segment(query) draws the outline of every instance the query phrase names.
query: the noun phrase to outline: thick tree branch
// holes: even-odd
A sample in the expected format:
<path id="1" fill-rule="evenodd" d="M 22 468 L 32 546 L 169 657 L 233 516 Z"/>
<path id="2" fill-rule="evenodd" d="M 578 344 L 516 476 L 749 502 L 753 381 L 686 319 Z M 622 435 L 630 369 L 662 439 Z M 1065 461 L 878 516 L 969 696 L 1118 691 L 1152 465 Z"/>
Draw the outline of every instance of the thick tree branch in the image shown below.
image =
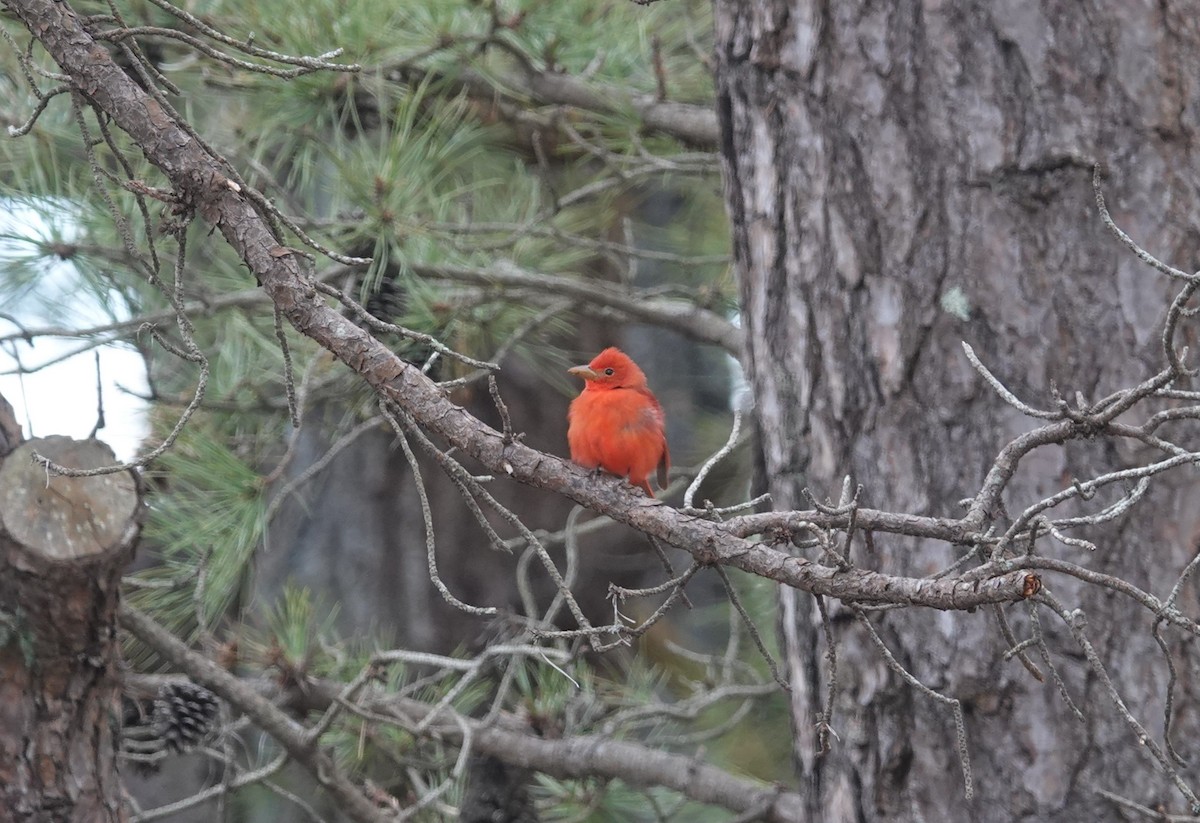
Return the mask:
<path id="1" fill-rule="evenodd" d="M 756 513 L 729 518 L 722 526 L 731 533 L 740 536 L 759 534 L 772 530 L 791 532 L 812 528 L 833 529 L 855 528 L 862 531 L 887 533 L 932 539 L 960 545 L 976 545 L 985 539 L 983 534 L 972 530 L 968 521 L 915 515 L 902 512 L 889 512 L 863 508 L 857 508 L 853 511 L 824 512 L 816 510 Z"/>
<path id="2" fill-rule="evenodd" d="M 658 750 L 634 743 L 598 736 L 580 735 L 558 739 L 549 739 L 460 716 L 449 716 L 446 712 L 429 727 L 429 733 L 450 743 L 462 743 L 464 725 L 470 729 L 473 750 L 493 756 L 505 762 L 560 778 L 598 777 L 622 780 L 632 785 L 666 787 L 699 802 L 720 806 L 739 813 L 766 806 L 758 819 L 787 823 L 801 819 L 802 799 L 797 793 L 783 791 L 732 775 L 718 768 L 688 757 Z M 381 697 L 367 704 L 373 712 L 398 714 L 418 723 L 429 714 L 432 707 L 409 698 Z"/>
<path id="3" fill-rule="evenodd" d="M 520 482 L 560 493 L 589 508 L 691 553 L 699 562 L 725 564 L 813 593 L 865 603 L 893 603 L 962 610 L 992 603 L 1020 600 L 1030 595 L 1028 576 L 1023 570 L 971 582 L 894 577 L 860 569 L 838 570 L 758 544 L 731 533 L 720 523 L 685 514 L 650 500 L 621 482 L 593 478 L 587 472 L 560 459 L 511 441 L 449 401 L 432 381 L 326 303 L 305 271 L 303 256 L 283 245 L 250 198 L 223 173 L 222 163 L 115 64 L 104 47 L 91 38 L 70 6 L 50 0 L 5 0 L 69 77 L 74 88 L 87 96 L 140 146 L 149 160 L 167 176 L 184 201 L 217 227 L 297 330 L 316 341 L 360 375 L 382 395 L 404 408 L 420 425 L 448 441 L 496 474 L 506 474 Z"/>

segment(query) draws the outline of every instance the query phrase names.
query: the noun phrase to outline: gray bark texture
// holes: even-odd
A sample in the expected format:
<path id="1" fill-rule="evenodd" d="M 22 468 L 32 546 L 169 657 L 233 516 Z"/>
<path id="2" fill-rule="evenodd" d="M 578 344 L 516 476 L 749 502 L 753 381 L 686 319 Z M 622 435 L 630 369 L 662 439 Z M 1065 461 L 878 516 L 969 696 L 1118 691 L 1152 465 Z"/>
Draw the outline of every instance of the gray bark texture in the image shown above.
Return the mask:
<path id="1" fill-rule="evenodd" d="M 1172 289 L 1106 234 L 1092 200 L 1090 164 L 1101 159 L 1112 171 L 1107 190 L 1114 218 L 1138 243 L 1171 264 L 1194 270 L 1198 244 L 1197 78 L 1200 74 L 1200 20 L 1194 3 L 1091 0 L 978 3 L 769 0 L 716 0 L 716 74 L 726 182 L 765 475 L 775 509 L 810 508 L 801 490 L 837 500 L 844 475 L 863 485 L 862 506 L 934 516 L 962 516 L 956 501 L 973 496 L 1001 446 L 1034 424 L 1000 401 L 968 364 L 959 343 L 965 340 L 1019 398 L 1052 409 L 1051 386 L 1073 402 L 1077 391 L 1091 400 L 1141 381 L 1163 367 L 1159 336 Z M 1051 657 L 1086 720 L 1075 719 L 1048 674 L 1039 684 L 1005 650 L 994 612 L 890 611 L 870 618 L 899 662 L 927 686 L 963 702 L 975 797 L 966 800 L 951 711 L 900 680 L 845 608 L 830 605 L 839 652 L 832 752 L 818 755 L 815 735 L 828 686 L 823 629 L 812 596 L 784 588 L 780 612 L 791 677 L 796 767 L 808 794 L 807 821 L 1084 821 L 1124 819 L 1107 791 L 1155 810 L 1186 814 L 1186 804 L 1125 723 L 1063 624 L 1041 610 Z M 1083 534 L 1099 546 L 1096 552 L 1053 544 L 1059 555 L 1165 596 L 1196 549 L 1200 531 L 1194 473 L 1189 469 L 1158 478 L 1148 499 L 1124 517 Z M 1046 588 L 1087 615 L 1089 637 L 1134 715 L 1161 747 L 1169 665 L 1151 635 L 1153 615 L 1099 588 L 1047 574 Z M 1022 462 L 994 519 L 1001 532 L 1024 507 L 1076 480 L 1145 460 L 1129 442 L 1100 439 L 1038 449 Z M 958 555 L 949 542 L 885 537 L 854 543 L 853 562 L 892 574 L 927 576 Z M 1196 649 L 1168 631 L 1167 642 L 1179 671 L 1173 741 L 1186 759 L 1196 735 Z M 1003 606 L 1020 640 L 1031 633 L 1027 604 Z M 1196 588 L 1188 585 L 1179 605 L 1196 614 Z M 1198 771 L 1181 767 L 1182 776 L 1194 785 Z"/>
<path id="2" fill-rule="evenodd" d="M 30 458 L 36 452 L 64 465 L 92 468 L 113 463 L 113 453 L 103 443 L 49 436 L 24 442 L 0 461 L 0 819 L 8 821 L 126 821 L 115 753 L 120 723 L 115 614 L 120 576 L 140 529 L 140 493 L 134 478 L 127 473 L 85 478 L 53 477 Z"/>

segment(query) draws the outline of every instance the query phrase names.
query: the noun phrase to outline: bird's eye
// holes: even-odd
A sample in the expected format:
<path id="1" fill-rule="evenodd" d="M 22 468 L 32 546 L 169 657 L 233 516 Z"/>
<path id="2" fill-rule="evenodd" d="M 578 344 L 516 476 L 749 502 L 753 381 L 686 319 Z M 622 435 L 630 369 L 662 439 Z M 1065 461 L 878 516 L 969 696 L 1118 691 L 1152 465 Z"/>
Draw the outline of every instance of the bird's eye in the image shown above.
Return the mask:
<path id="1" fill-rule="evenodd" d="M 614 369 L 612 368 L 609 368 L 605 369 L 604 374 L 608 376 L 612 376 L 614 373 Z"/>

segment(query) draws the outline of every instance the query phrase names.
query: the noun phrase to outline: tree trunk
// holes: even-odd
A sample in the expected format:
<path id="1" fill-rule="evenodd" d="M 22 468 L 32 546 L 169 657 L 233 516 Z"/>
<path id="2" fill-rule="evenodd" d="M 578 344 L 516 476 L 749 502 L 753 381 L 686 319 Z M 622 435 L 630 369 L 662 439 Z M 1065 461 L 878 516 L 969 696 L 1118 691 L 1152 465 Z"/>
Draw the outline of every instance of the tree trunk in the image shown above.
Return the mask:
<path id="1" fill-rule="evenodd" d="M 124 821 L 127 817 L 117 771 L 116 748 L 120 730 L 119 685 L 115 620 L 120 574 L 140 530 L 140 497 L 134 477 L 126 473 L 84 478 L 53 476 L 31 458 L 35 452 L 65 466 L 88 468 L 115 463 L 113 453 L 100 442 L 53 437 L 30 440 L 16 448 L 0 464 L 0 818 L 16 821 Z"/>
<path id="2" fill-rule="evenodd" d="M 811 508 L 801 489 L 836 500 L 845 474 L 862 484 L 864 506 L 940 516 L 962 516 L 956 501 L 975 495 L 1000 446 L 1035 423 L 999 400 L 968 365 L 959 343 L 966 340 L 1013 393 L 1037 406 L 1052 408 L 1051 388 L 1094 400 L 1162 369 L 1160 334 L 1169 285 L 1106 235 L 1089 186 L 1093 157 L 1110 164 L 1114 219 L 1143 246 L 1183 268 L 1195 265 L 1198 217 L 1195 78 L 1200 76 L 1200 29 L 1189 4 L 1046 0 L 1024 3 L 716 1 L 717 91 L 728 202 L 767 483 L 776 508 Z M 823 632 L 811 597 L 782 593 L 783 641 L 788 648 L 797 769 L 809 789 L 809 821 L 1112 820 L 1115 806 L 1099 789 L 1172 812 L 1187 811 L 1181 797 L 1131 733 L 1066 630 L 1043 620 L 1051 653 L 1086 721 L 1076 720 L 1048 677 L 1043 685 L 1001 653 L 1005 647 L 992 613 L 894 612 L 871 618 L 898 661 L 926 685 L 963 701 L 976 796 L 967 801 L 951 712 L 899 680 L 843 607 L 832 614 L 840 646 L 832 753 L 819 757 L 814 739 L 827 684 Z M 1151 498 L 1105 529 L 1086 532 L 1099 551 L 1056 548 L 1065 558 L 1124 578 L 1163 597 L 1194 553 L 1199 529 L 1194 478 L 1180 473 L 1157 478 Z M 1153 616 L 1122 598 L 1054 576 L 1046 583 L 1065 603 L 1087 614 L 1091 638 L 1130 709 L 1161 745 L 1168 667 L 1150 633 Z M 1101 440 L 1040 449 L 1024 461 L 1004 500 L 1013 514 L 1065 485 L 1139 460 L 1127 444 Z M 855 562 L 895 573 L 926 575 L 954 561 L 953 546 L 881 537 L 853 548 Z M 1176 706 L 1195 704 L 1194 650 L 1172 638 L 1177 668 Z M 1176 715 L 1176 745 L 1195 738 L 1195 716 Z M 1031 631 L 1026 607 L 1005 610 L 1021 638 Z"/>

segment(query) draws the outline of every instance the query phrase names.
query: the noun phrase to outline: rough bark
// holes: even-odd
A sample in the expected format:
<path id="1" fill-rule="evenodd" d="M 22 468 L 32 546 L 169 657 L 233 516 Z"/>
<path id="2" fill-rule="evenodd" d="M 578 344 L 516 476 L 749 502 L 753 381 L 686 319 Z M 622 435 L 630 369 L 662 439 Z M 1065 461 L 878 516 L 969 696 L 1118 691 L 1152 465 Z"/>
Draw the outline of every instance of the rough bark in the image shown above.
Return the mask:
<path id="1" fill-rule="evenodd" d="M 0 457 L 4 456 L 17 447 L 23 441 L 22 429 L 16 419 L 15 413 L 13 408 L 7 399 L 0 395 Z"/>
<path id="2" fill-rule="evenodd" d="M 126 817 L 117 771 L 116 750 L 120 721 L 115 620 L 120 574 L 140 530 L 140 497 L 135 479 L 127 473 L 87 478 L 50 477 L 31 457 L 36 452 L 62 464 L 86 468 L 110 465 L 115 459 L 108 447 L 96 441 L 74 441 L 60 436 L 31 440 L 16 448 L 0 465 L 0 818 L 17 821 L 124 821 Z"/>
<path id="3" fill-rule="evenodd" d="M 760 423 L 765 474 L 777 508 L 802 505 L 801 489 L 836 498 L 845 474 L 864 485 L 864 505 L 922 515 L 960 517 L 956 501 L 974 495 L 999 448 L 1033 423 L 999 401 L 965 362 L 959 342 L 966 339 L 1016 395 L 1051 407 L 1050 387 L 1094 399 L 1139 381 L 1163 367 L 1156 339 L 1169 298 L 1166 283 L 1106 236 L 1091 199 L 1090 159 L 1110 164 L 1115 218 L 1140 244 L 1179 266 L 1193 267 L 1197 246 L 1196 76 L 1200 76 L 1200 28 L 1189 4 L 1050 0 L 1022 3 L 717 1 L 716 46 L 719 113 L 750 374 Z M 1087 721 L 1077 722 L 1051 683 L 1038 684 L 1004 649 L 993 614 L 893 612 L 872 620 L 900 662 L 926 684 L 963 701 L 976 783 L 974 801 L 965 801 L 950 712 L 900 681 L 844 611 L 832 616 L 841 644 L 832 754 L 815 754 L 815 730 L 827 683 L 821 624 L 810 597 L 787 589 L 781 595 L 792 682 L 797 768 L 809 788 L 806 820 L 1071 821 L 1111 820 L 1115 809 L 1099 788 L 1152 807 L 1184 812 L 1182 800 L 1122 721 L 1068 634 L 1046 622 L 1052 653 Z M 1164 595 L 1194 552 L 1199 529 L 1194 479 L 1181 473 L 1160 480 L 1151 501 L 1109 527 L 1086 534 L 1101 547 L 1093 557 L 1069 551 L 1064 556 Z M 1088 614 L 1091 635 L 1134 715 L 1160 738 L 1168 668 L 1149 632 L 1153 616 L 1098 589 L 1055 579 L 1057 596 Z M 1138 455 L 1124 445 L 1098 440 L 1039 450 L 1022 464 L 1004 499 L 1013 513 L 1076 479 L 1134 463 Z M 927 574 L 955 560 L 950 543 L 885 537 L 865 549 L 886 573 Z M 1190 651 L 1172 646 L 1180 671 L 1177 706 L 1196 698 Z M 1005 609 L 1023 638 L 1029 630 L 1024 606 Z M 1191 739 L 1195 718 L 1177 716 L 1176 741 Z"/>

